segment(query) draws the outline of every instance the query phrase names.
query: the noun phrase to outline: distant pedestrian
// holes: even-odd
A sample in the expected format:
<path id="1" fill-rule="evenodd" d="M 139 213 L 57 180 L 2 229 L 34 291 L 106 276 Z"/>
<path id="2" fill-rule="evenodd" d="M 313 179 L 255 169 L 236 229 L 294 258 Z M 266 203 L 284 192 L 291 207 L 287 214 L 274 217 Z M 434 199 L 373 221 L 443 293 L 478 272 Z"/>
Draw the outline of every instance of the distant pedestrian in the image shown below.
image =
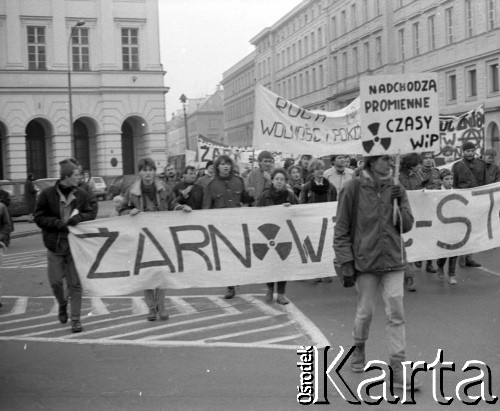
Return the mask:
<path id="1" fill-rule="evenodd" d="M 288 206 L 292 204 L 297 204 L 297 200 L 293 192 L 288 189 L 286 184 L 288 176 L 284 169 L 278 168 L 271 173 L 271 187 L 264 189 L 257 200 L 256 206 L 265 207 L 265 206 L 280 205 Z M 285 296 L 286 281 L 279 281 L 277 284 L 277 302 L 280 304 L 285 305 L 289 303 Z M 273 302 L 274 287 L 274 283 L 270 281 L 267 285 L 268 290 L 265 297 L 265 301 L 269 303 Z"/>
<path id="2" fill-rule="evenodd" d="M 128 214 L 132 216 L 136 215 L 141 212 L 152 212 L 178 210 L 190 211 L 191 209 L 186 205 L 180 205 L 175 201 L 175 197 L 170 187 L 161 181 L 156 176 L 156 165 L 153 159 L 149 158 L 145 158 L 140 160 L 138 165 L 139 177 L 129 188 L 124 196 L 120 210 L 120 214 Z M 149 310 L 147 317 L 147 321 L 154 321 L 158 318 L 166 321 L 169 317 L 165 310 L 164 302 L 165 298 L 165 289 L 158 287 L 157 288 L 144 290 L 144 297 Z"/>
<path id="3" fill-rule="evenodd" d="M 24 187 L 24 198 L 26 205 L 28 213 L 28 222 L 33 224 L 33 216 L 35 209 L 36 203 L 37 191 L 35 186 L 33 182 L 34 178 L 32 173 L 29 173 L 25 182 Z"/>
<path id="4" fill-rule="evenodd" d="M 485 162 L 478 158 L 476 158 L 476 146 L 472 141 L 467 141 L 462 146 L 462 150 L 463 156 L 462 160 L 455 162 L 452 167 L 453 179 L 453 188 L 473 188 L 487 184 L 487 174 Z M 459 265 L 463 267 L 481 267 L 481 264 L 473 259 L 472 253 L 464 256 L 459 256 Z"/>
<path id="5" fill-rule="evenodd" d="M 80 321 L 82 294 L 82 289 L 72 256 L 68 240 L 69 226 L 74 226 L 82 222 L 92 220 L 96 218 L 97 211 L 91 206 L 89 193 L 77 187 L 80 180 L 80 168 L 68 158 L 60 163 L 60 178 L 55 185 L 44 189 L 40 194 L 37 201 L 34 220 L 37 225 L 42 229 L 42 235 L 44 244 L 47 249 L 47 268 L 49 281 L 54 295 L 59 304 L 58 317 L 60 322 L 64 324 L 68 321 L 67 306 L 68 300 L 66 296 L 63 282 L 65 278 L 68 288 L 68 295 L 71 307 L 71 331 L 77 333 L 82 331 L 82 326 Z"/>
<path id="6" fill-rule="evenodd" d="M 10 239 L 10 234 L 12 230 L 11 224 L 11 220 L 8 209 L 4 204 L 0 202 L 0 307 L 2 307 L 1 296 L 2 298 L 3 292 L 2 263 L 4 251 L 9 245 Z"/>
<path id="7" fill-rule="evenodd" d="M 393 387 L 405 389 L 418 389 L 421 384 L 414 379 L 412 387 L 409 379 L 405 379 L 403 363 L 406 359 L 405 319 L 403 302 L 404 288 L 403 284 L 406 259 L 402 234 L 411 230 L 414 220 L 405 190 L 402 186 L 394 184 L 392 176 L 392 158 L 386 155 L 365 158 L 365 167 L 359 179 L 348 181 L 340 192 L 334 236 L 334 248 L 336 259 L 342 264 L 343 270 L 354 279 L 357 292 L 357 305 L 353 333 L 355 349 L 351 357 L 351 371 L 363 373 L 366 362 L 365 355 L 365 347 L 376 305 L 381 294 L 385 306 L 386 320 L 386 331 L 390 356 L 391 378 Z M 396 200 L 398 214 L 396 226 L 393 224 L 394 199 Z M 353 220 L 352 213 L 357 213 Z"/>
<path id="8" fill-rule="evenodd" d="M 483 155 L 483 160 L 486 165 L 486 184 L 490 184 L 500 182 L 500 170 L 499 165 L 495 164 L 495 160 L 497 155 L 497 151 L 492 148 L 488 148 L 490 149 L 486 149 Z"/>
<path id="9" fill-rule="evenodd" d="M 452 285 L 458 284 L 455 278 L 455 273 L 456 265 L 458 257 L 456 256 L 445 258 L 441 258 L 437 259 L 437 274 L 439 279 L 442 280 L 444 279 L 444 265 L 448 259 L 448 269 L 449 283 Z M 442 182 L 442 188 L 448 190 L 453 189 L 453 176 L 452 172 L 448 169 L 443 169 L 440 173 L 440 179 Z"/>

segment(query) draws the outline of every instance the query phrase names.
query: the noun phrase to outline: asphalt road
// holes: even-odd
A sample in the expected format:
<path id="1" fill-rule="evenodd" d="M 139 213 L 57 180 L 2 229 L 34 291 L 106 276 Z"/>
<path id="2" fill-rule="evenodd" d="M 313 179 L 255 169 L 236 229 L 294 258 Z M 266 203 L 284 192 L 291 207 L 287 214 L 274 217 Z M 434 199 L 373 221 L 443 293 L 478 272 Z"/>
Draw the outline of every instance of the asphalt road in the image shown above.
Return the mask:
<path id="1" fill-rule="evenodd" d="M 220 298 L 224 290 L 218 289 L 170 290 L 167 296 L 167 305 L 172 317 L 166 322 L 145 322 L 145 308 L 140 294 L 113 299 L 84 299 L 83 316 L 84 333 L 72 336 L 68 326 L 59 324 L 54 311 L 54 301 L 47 283 L 45 256 L 40 236 L 36 235 L 14 240 L 3 263 L 4 290 L 0 314 L 0 410 L 282 410 L 303 409 L 296 400 L 299 375 L 297 349 L 299 345 L 328 344 L 335 355 L 341 346 L 349 348 L 355 308 L 355 290 L 341 288 L 335 277 L 333 283 L 293 282 L 288 284 L 287 295 L 292 303 L 288 306 L 268 305 L 263 302 L 265 286 L 261 284 L 239 287 L 237 297 L 229 302 Z M 454 398 L 451 407 L 441 406 L 433 400 L 433 380 L 431 372 L 418 374 L 424 385 L 415 398 L 419 410 L 472 408 L 460 403 L 455 392 L 459 382 L 478 373 L 461 371 L 468 359 L 482 361 L 490 367 L 493 395 L 500 395 L 500 282 L 498 248 L 475 256 L 484 264 L 482 268 L 457 269 L 458 285 L 452 286 L 423 271 L 417 274 L 417 292 L 405 295 L 407 359 L 432 363 L 441 348 L 445 361 L 455 362 L 455 372 L 444 373 L 443 393 Z M 380 300 L 367 347 L 368 359 L 387 360 L 383 308 Z M 327 392 L 330 403 L 320 409 L 348 410 L 358 406 L 347 403 L 329 382 Z M 355 388 L 366 377 L 344 369 L 342 374 L 349 385 Z M 384 402 L 369 409 L 382 410 L 397 407 Z M 495 409 L 499 406 L 480 402 L 476 409 Z M 475 386 L 468 395 L 479 392 Z"/>

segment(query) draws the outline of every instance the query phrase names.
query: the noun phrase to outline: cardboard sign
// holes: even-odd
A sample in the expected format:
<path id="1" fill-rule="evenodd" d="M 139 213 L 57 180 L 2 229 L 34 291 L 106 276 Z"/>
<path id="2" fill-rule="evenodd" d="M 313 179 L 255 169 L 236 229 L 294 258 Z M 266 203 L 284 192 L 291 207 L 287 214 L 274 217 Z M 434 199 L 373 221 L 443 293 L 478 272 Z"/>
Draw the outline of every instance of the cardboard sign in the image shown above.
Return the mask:
<path id="1" fill-rule="evenodd" d="M 437 86 L 437 73 L 419 73 L 417 74 L 405 74 L 385 76 L 372 76 L 362 77 L 360 81 L 362 155 L 378 155 L 430 151 L 438 153 L 440 149 L 438 93 Z"/>

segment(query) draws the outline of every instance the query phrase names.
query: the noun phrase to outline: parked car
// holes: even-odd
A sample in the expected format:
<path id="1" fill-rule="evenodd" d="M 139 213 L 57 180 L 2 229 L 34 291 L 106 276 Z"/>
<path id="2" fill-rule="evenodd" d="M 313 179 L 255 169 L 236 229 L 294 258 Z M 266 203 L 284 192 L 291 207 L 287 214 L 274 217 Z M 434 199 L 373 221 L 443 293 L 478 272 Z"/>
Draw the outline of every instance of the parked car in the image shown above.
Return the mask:
<path id="1" fill-rule="evenodd" d="M 7 197 L 10 201 L 8 205 L 8 209 L 11 217 L 17 217 L 29 214 L 28 213 L 28 208 L 24 196 L 24 189 L 25 181 L 10 181 L 2 180 L 0 183 L 0 190 L 4 191 L 0 193 L 0 197 Z M 4 194 L 7 192 L 8 196 Z"/>
<path id="2" fill-rule="evenodd" d="M 105 201 L 106 197 L 107 187 L 105 182 L 103 178 L 101 177 L 95 176 L 90 179 L 94 182 L 94 192 L 98 200 L 100 199 Z"/>
<path id="3" fill-rule="evenodd" d="M 121 195 L 125 194 L 126 190 L 136 181 L 137 177 L 135 174 L 128 174 L 126 175 L 118 176 L 113 179 L 108 185 L 106 195 L 106 199 L 111 200 L 117 195 Z"/>

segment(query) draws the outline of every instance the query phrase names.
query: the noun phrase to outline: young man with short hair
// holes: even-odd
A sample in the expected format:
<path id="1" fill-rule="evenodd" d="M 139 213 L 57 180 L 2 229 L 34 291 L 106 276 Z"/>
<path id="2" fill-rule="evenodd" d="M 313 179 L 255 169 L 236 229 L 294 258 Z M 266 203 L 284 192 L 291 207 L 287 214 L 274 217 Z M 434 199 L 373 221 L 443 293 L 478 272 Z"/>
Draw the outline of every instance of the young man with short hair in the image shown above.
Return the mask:
<path id="1" fill-rule="evenodd" d="M 65 295 L 63 279 L 66 279 L 71 310 L 71 331 L 77 333 L 82 331 L 82 326 L 80 321 L 82 294 L 82 289 L 71 252 L 68 239 L 69 226 L 74 226 L 82 222 L 95 219 L 98 211 L 92 206 L 89 194 L 84 190 L 77 187 L 81 177 L 79 167 L 69 159 L 60 162 L 60 178 L 55 185 L 44 189 L 40 194 L 35 209 L 34 221 L 42 230 L 43 242 L 47 249 L 48 277 L 54 296 L 59 304 L 58 319 L 63 325 L 68 321 L 67 306 L 68 300 Z"/>
<path id="2" fill-rule="evenodd" d="M 332 167 L 325 171 L 324 176 L 331 183 L 335 186 L 337 193 L 339 193 L 345 183 L 353 178 L 354 174 L 353 170 L 346 166 L 347 163 L 346 159 L 349 160 L 349 157 L 344 155 L 332 155 L 331 158 Z"/>

